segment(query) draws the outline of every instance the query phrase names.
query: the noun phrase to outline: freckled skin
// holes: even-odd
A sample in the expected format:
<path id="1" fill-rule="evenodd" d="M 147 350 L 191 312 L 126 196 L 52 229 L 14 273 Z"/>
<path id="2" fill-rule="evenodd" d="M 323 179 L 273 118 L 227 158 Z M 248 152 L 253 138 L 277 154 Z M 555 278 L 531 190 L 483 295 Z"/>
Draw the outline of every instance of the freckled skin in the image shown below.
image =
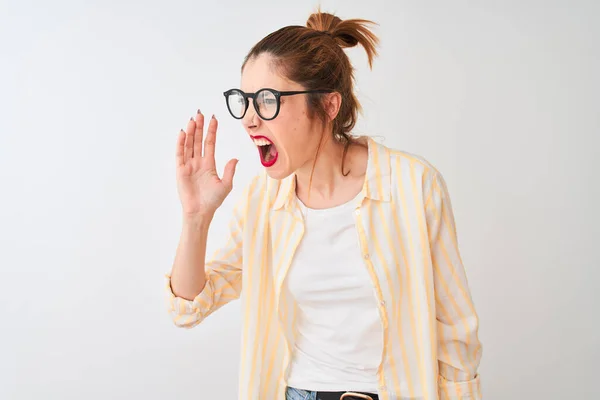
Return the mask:
<path id="1" fill-rule="evenodd" d="M 261 120 L 257 115 L 252 105 L 250 105 L 242 123 L 248 134 L 254 136 L 261 135 L 266 137 L 274 143 L 278 154 L 278 158 L 275 164 L 267 169 L 269 176 L 275 179 L 282 179 L 290 175 L 295 171 L 308 165 L 312 165 L 322 133 L 320 124 L 312 121 L 308 118 L 306 96 L 302 95 L 289 96 L 282 100 L 279 115 L 272 121 Z M 282 91 L 305 90 L 302 85 L 288 80 L 271 67 L 272 57 L 266 54 L 262 54 L 257 58 L 249 60 L 242 73 L 241 88 L 244 92 L 255 92 L 262 88 L 271 88 Z"/>

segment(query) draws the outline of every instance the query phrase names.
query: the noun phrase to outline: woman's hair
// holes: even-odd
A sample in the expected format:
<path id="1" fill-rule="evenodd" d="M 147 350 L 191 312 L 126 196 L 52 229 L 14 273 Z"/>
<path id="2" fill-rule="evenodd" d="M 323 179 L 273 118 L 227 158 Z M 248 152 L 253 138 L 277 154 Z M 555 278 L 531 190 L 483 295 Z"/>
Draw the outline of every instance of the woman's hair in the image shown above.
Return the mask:
<path id="1" fill-rule="evenodd" d="M 283 76 L 292 81 L 300 84 L 307 90 L 327 89 L 340 93 L 342 99 L 340 109 L 332 123 L 333 127 L 332 132 L 335 139 L 345 144 L 341 168 L 344 175 L 344 162 L 348 147 L 352 140 L 350 133 L 354 127 L 361 107 L 353 91 L 354 70 L 343 48 L 349 48 L 360 44 L 367 53 L 369 65 L 372 69 L 373 58 L 377 55 L 376 47 L 380 40 L 366 26 L 375 23 L 369 20 L 357 19 L 341 20 L 338 16 L 321 12 L 319 8 L 315 13 L 311 14 L 305 26 L 287 26 L 270 34 L 257 43 L 246 56 L 242 67 L 242 71 L 249 60 L 266 52 L 274 58 L 274 68 Z M 308 115 L 311 119 L 315 117 L 325 126 L 328 118 L 325 105 L 322 100 L 323 94 L 307 94 Z"/>

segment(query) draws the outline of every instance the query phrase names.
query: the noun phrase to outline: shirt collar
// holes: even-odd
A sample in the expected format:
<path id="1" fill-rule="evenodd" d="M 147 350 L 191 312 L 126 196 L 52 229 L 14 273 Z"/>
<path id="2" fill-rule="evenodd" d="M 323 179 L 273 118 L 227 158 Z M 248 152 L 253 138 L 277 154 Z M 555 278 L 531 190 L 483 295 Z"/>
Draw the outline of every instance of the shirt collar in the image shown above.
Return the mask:
<path id="1" fill-rule="evenodd" d="M 366 197 L 375 200 L 386 201 L 390 201 L 391 197 L 391 173 L 389 149 L 385 146 L 378 143 L 370 137 L 367 137 L 368 151 L 368 155 L 367 166 L 363 191 Z M 288 207 L 295 194 L 295 188 L 296 184 L 295 173 L 281 180 L 279 186 L 275 200 L 272 207 L 275 210 Z"/>

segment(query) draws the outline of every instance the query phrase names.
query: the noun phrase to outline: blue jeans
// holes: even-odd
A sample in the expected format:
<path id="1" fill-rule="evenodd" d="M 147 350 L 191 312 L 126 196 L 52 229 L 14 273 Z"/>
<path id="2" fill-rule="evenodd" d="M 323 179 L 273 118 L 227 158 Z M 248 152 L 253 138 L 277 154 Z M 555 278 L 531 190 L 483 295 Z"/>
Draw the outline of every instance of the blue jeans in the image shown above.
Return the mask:
<path id="1" fill-rule="evenodd" d="M 301 389 L 297 389 L 292 387 L 287 387 L 285 400 L 322 400 L 316 396 L 320 393 L 314 391 L 309 391 Z M 339 399 L 343 392 L 336 393 L 332 392 L 325 394 L 323 392 L 319 392 L 324 396 L 327 396 L 327 399 L 336 398 L 334 399 Z M 372 393 L 374 394 L 370 394 L 371 398 L 378 400 L 377 394 Z M 356 399 L 358 397 L 351 397 Z"/>
<path id="2" fill-rule="evenodd" d="M 313 391 L 308 391 L 291 387 L 287 387 L 286 391 L 286 395 L 285 400 L 317 400 L 317 392 Z"/>

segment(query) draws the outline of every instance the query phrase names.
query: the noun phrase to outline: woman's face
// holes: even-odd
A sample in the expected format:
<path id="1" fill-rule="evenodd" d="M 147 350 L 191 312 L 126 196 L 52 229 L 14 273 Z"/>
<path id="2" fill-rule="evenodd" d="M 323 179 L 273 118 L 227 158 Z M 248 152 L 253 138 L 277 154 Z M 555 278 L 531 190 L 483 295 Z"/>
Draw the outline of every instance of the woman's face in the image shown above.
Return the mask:
<path id="1" fill-rule="evenodd" d="M 249 99 L 250 103 L 246 114 L 242 120 L 244 128 L 257 147 L 257 154 L 270 177 L 276 179 L 281 179 L 285 178 L 304 166 L 312 162 L 321 136 L 320 124 L 309 119 L 307 107 L 306 94 L 299 94 L 291 96 L 282 96 L 280 110 L 276 118 L 272 120 L 263 120 L 257 115 L 252 103 L 254 99 Z M 264 53 L 258 57 L 251 59 L 246 64 L 242 73 L 241 90 L 247 93 L 254 93 L 263 88 L 269 88 L 281 91 L 306 90 L 299 84 L 288 80 L 279 74 L 272 66 L 272 57 Z"/>

